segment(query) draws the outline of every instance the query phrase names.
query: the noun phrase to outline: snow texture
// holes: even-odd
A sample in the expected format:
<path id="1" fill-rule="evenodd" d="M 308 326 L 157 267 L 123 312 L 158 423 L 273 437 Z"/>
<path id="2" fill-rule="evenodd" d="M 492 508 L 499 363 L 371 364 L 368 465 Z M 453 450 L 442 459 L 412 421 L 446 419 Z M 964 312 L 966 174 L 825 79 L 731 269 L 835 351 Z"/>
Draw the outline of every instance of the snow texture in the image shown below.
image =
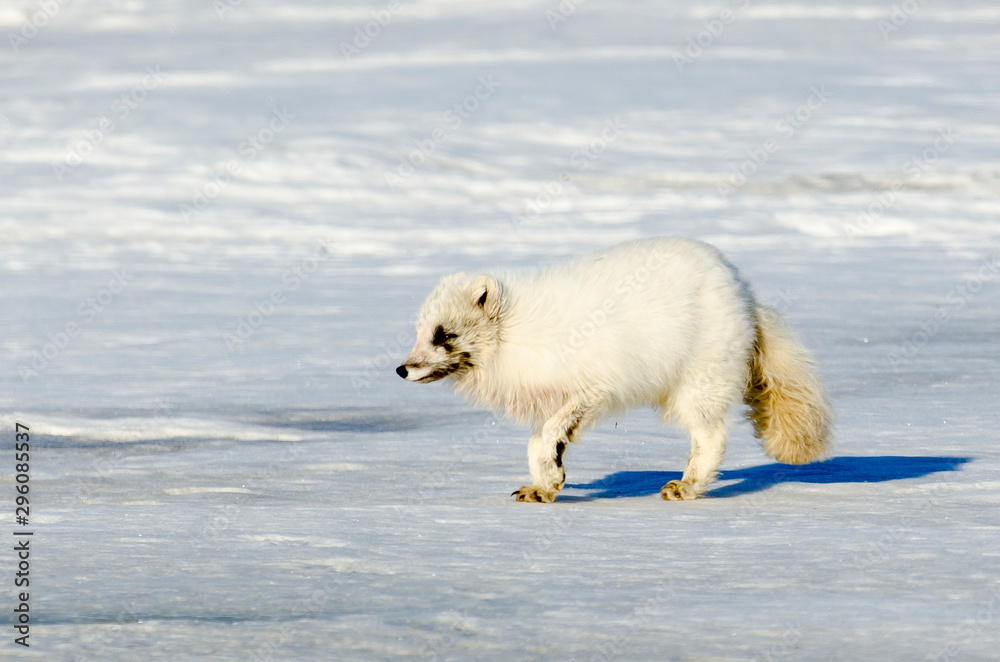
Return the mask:
<path id="1" fill-rule="evenodd" d="M 1000 9 L 991 2 L 790 1 L 681 2 L 408 0 L 355 3 L 263 2 L 13 2 L 0 7 L 0 199 L 0 290 L 4 299 L 0 492 L 7 550 L 0 555 L 4 660 L 988 660 L 1000 649 L 1000 367 L 1000 78 Z M 413 341 L 412 315 L 440 275 L 539 265 L 641 235 L 686 235 L 714 243 L 743 271 L 762 300 L 777 306 L 816 357 L 837 412 L 836 457 L 825 463 L 793 468 L 768 462 L 737 412 L 721 480 L 704 500 L 667 504 L 657 491 L 683 469 L 688 440 L 644 410 L 607 420 L 566 454 L 568 487 L 553 505 L 515 503 L 509 494 L 527 478 L 526 431 L 464 403 L 444 386 L 407 384 L 392 372 Z M 14 422 L 31 427 L 31 648 L 13 644 Z"/>

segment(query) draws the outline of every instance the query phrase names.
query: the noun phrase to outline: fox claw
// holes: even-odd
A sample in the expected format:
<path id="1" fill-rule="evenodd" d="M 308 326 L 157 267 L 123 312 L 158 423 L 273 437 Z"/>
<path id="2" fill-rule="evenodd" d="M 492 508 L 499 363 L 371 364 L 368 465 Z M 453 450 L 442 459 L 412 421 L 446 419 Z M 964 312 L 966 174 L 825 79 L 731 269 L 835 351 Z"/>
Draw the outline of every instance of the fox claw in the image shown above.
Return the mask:
<path id="1" fill-rule="evenodd" d="M 525 485 L 511 493 L 515 496 L 517 501 L 526 502 L 531 502 L 550 503 L 555 501 L 557 495 L 557 491 L 550 491 L 531 485 Z"/>

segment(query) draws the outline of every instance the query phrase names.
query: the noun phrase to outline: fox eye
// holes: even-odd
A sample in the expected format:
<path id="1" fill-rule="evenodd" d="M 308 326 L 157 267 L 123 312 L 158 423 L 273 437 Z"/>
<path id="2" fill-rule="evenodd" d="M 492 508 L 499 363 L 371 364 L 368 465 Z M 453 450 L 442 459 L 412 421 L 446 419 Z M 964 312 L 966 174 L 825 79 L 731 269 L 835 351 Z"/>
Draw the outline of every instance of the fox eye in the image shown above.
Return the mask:
<path id="1" fill-rule="evenodd" d="M 435 334 L 432 340 L 433 345 L 442 347 L 449 352 L 454 348 L 448 343 L 452 340 L 458 337 L 457 334 L 446 332 L 443 326 L 439 325 L 435 330 Z"/>

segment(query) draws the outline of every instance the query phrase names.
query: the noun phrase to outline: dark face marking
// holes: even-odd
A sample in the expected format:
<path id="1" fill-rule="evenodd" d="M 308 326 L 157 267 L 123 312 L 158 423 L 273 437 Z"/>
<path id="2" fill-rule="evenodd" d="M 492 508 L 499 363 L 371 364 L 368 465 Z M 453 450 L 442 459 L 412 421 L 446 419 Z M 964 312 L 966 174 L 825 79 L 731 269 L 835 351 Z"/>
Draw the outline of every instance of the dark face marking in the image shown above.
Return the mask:
<path id="1" fill-rule="evenodd" d="M 438 325 L 431 343 L 435 346 L 439 346 L 444 348 L 446 352 L 451 352 L 455 348 L 448 342 L 458 337 L 457 334 L 446 332 L 443 326 Z"/>
<path id="2" fill-rule="evenodd" d="M 448 376 L 455 372 L 459 368 L 458 364 L 450 364 L 433 372 L 418 380 L 416 380 L 422 383 L 433 382 Z"/>
<path id="3" fill-rule="evenodd" d="M 474 363 L 471 360 L 471 354 L 468 352 L 462 352 L 456 361 L 436 370 L 417 381 L 424 383 L 436 381 L 457 372 L 462 371 L 469 370 L 475 367 Z"/>

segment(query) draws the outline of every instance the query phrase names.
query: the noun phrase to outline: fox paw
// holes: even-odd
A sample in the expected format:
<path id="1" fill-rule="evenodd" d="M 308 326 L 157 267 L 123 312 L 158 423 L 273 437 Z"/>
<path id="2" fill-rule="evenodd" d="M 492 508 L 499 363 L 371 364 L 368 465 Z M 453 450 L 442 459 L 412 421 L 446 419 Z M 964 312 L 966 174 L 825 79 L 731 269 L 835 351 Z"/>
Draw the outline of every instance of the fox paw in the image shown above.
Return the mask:
<path id="1" fill-rule="evenodd" d="M 533 502 L 550 503 L 555 501 L 557 495 L 557 491 L 545 490 L 533 485 L 525 485 L 512 493 L 512 496 L 515 496 L 517 501 L 528 502 Z"/>
<path id="2" fill-rule="evenodd" d="M 698 498 L 699 494 L 696 490 L 692 483 L 683 481 L 674 480 L 669 482 L 661 488 L 661 495 L 664 500 L 692 500 Z"/>

